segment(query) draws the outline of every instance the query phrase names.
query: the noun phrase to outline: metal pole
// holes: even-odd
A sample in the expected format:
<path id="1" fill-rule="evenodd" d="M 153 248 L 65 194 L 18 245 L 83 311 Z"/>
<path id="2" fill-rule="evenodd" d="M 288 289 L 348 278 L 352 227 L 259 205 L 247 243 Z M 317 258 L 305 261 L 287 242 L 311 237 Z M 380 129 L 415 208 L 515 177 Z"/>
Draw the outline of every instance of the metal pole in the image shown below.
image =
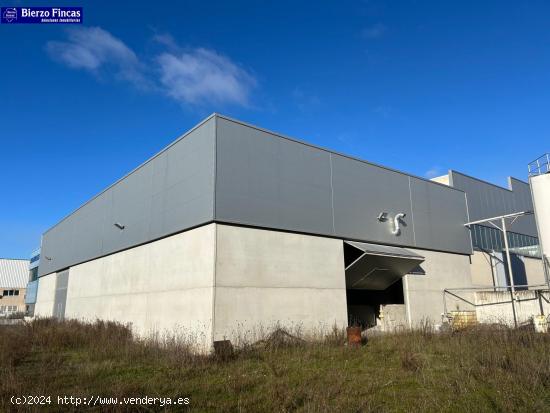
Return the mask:
<path id="1" fill-rule="evenodd" d="M 512 266 L 510 257 L 509 246 L 507 237 L 507 233 L 506 222 L 505 218 L 501 218 L 503 235 L 504 239 L 505 249 L 507 260 L 507 264 L 510 282 L 511 291 L 512 307 L 514 322 L 515 327 L 517 327 L 517 319 L 515 309 L 515 289 L 513 275 Z"/>

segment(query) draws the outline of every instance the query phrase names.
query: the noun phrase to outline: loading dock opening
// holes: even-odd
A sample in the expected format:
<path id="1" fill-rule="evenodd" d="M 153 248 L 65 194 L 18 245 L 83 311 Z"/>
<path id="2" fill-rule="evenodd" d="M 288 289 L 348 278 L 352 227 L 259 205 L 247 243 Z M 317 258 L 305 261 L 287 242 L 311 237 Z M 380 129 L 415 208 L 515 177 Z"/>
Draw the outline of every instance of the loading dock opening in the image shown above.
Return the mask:
<path id="1" fill-rule="evenodd" d="M 351 325 L 360 325 L 364 327 L 371 327 L 376 325 L 376 320 L 380 315 L 380 306 L 388 304 L 404 304 L 402 277 L 411 271 L 416 269 L 424 261 L 424 257 L 412 251 L 402 248 L 350 241 L 344 241 L 344 256 L 346 280 L 346 292 L 348 311 L 348 320 Z"/>

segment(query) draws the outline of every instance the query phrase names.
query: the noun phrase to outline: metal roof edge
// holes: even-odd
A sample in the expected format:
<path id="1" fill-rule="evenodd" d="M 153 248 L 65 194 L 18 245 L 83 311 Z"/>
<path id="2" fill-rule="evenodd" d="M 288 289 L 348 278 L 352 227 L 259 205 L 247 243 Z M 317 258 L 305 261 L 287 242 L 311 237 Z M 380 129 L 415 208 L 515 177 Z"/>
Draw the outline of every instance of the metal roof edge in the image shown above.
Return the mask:
<path id="1" fill-rule="evenodd" d="M 114 182 L 98 193 L 74 210 L 65 216 L 55 224 L 42 233 L 44 235 L 60 224 L 72 215 L 92 201 L 128 177 L 134 173 L 159 156 L 194 131 L 205 124 L 210 120 L 220 115 L 214 112 L 206 118 L 184 133 L 177 138 L 154 155 L 126 174 Z"/>
<path id="2" fill-rule="evenodd" d="M 493 183 L 467 174 L 456 170 L 451 169 L 450 171 L 449 169 L 449 174 L 451 174 L 455 173 L 466 177 L 477 181 L 497 188 L 511 192 L 514 192 L 513 189 Z M 510 176 L 508 176 L 507 179 L 509 186 L 511 185 L 511 181 L 512 179 L 525 184 L 529 186 L 529 183 L 520 179 Z"/>
<path id="3" fill-rule="evenodd" d="M 247 127 L 290 141 L 316 149 L 332 154 L 337 155 L 373 166 L 377 167 L 409 177 L 415 178 L 428 183 L 461 192 L 465 191 L 448 185 L 443 184 L 412 174 L 349 155 L 322 147 L 294 138 L 266 129 L 214 112 L 193 127 L 182 134 L 177 138 L 158 152 L 95 195 L 58 221 L 58 222 L 43 232 L 43 236 L 49 232 L 85 206 L 128 177 L 143 167 L 156 158 L 197 129 L 205 124 L 210 120 L 217 117 Z M 459 172 L 459 173 L 473 179 L 478 179 Z M 500 186 L 486 182 L 486 183 L 502 188 Z M 450 174 L 454 170 L 449 170 Z M 485 182 L 479 179 L 479 181 Z"/>

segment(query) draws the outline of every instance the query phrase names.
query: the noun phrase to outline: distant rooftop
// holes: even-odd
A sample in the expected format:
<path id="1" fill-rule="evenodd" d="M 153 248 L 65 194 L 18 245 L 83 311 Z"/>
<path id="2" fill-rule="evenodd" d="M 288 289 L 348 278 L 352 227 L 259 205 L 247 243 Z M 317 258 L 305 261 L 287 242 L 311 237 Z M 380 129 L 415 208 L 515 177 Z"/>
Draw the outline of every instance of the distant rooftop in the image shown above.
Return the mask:
<path id="1" fill-rule="evenodd" d="M 12 259 L 0 258 L 0 288 L 25 288 L 29 277 L 29 261 L 24 259 Z"/>

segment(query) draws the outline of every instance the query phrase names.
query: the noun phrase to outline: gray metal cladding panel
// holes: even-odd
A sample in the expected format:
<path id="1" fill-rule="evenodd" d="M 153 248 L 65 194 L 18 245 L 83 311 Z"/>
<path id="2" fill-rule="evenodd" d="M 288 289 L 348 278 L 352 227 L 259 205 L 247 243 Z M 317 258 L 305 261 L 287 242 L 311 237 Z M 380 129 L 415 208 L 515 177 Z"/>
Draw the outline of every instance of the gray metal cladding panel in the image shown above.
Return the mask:
<path id="1" fill-rule="evenodd" d="M 452 182 L 453 187 L 462 190 L 467 194 L 469 217 L 471 221 L 479 220 L 512 213 L 531 210 L 533 209 L 531 194 L 529 184 L 513 178 L 510 179 L 511 190 L 494 185 L 462 174 L 451 170 Z M 532 236 L 537 236 L 536 226 L 535 221 L 533 216 L 526 216 L 518 219 L 508 230 Z"/>
<path id="2" fill-rule="evenodd" d="M 414 241 L 408 176 L 400 173 L 338 155 L 332 155 L 334 202 L 334 221 L 336 234 L 350 238 L 401 245 L 414 245 Z M 380 222 L 377 218 L 382 211 L 388 213 L 390 218 L 399 213 L 405 213 L 404 223 L 401 228 L 401 234 L 397 236 L 391 234 L 391 219 L 385 222 Z"/>
<path id="3" fill-rule="evenodd" d="M 69 216 L 44 234 L 42 244 L 43 256 L 52 259 L 43 259 L 39 268 L 39 275 L 44 275 L 69 266 L 146 242 L 213 220 L 214 194 L 214 183 L 215 119 L 211 118 L 155 157 L 112 186 Z M 125 226 L 123 231 L 113 225 L 117 222 Z"/>
<path id="4" fill-rule="evenodd" d="M 41 254 L 41 262 L 39 268 L 39 275 L 47 274 L 63 267 L 56 267 L 56 263 L 66 263 L 71 262 L 73 253 L 73 243 L 72 228 L 71 226 L 75 218 L 71 215 L 61 222 L 53 229 L 43 235 Z M 52 260 L 55 255 L 55 262 Z"/>
<path id="5" fill-rule="evenodd" d="M 126 248 L 144 241 L 148 239 L 149 227 L 149 217 L 151 216 L 152 168 L 151 164 L 147 164 L 113 187 L 110 195 L 112 199 L 111 206 L 108 210 L 107 217 L 103 230 L 103 251 L 114 251 Z M 118 223 L 124 225 L 124 230 L 119 229 L 113 224 Z"/>
<path id="6" fill-rule="evenodd" d="M 298 231 L 327 234 L 332 234 L 331 177 L 330 153 L 306 145 L 281 138 L 275 135 L 236 123 L 222 118 L 218 118 L 217 140 L 216 191 L 216 220 Z"/>
<path id="7" fill-rule="evenodd" d="M 458 191 L 450 191 L 444 187 L 432 184 L 418 178 L 410 177 L 411 191 L 411 199 L 413 207 L 415 241 L 418 248 L 432 248 L 436 246 L 442 250 L 455 251 L 465 253 L 471 253 L 471 244 L 468 230 L 464 225 L 467 220 L 465 193 Z"/>
<path id="8" fill-rule="evenodd" d="M 510 185 L 515 195 L 515 209 L 518 211 L 532 211 L 534 210 L 530 186 L 529 184 L 514 178 L 510 178 Z M 533 236 L 538 236 L 535 218 L 533 214 L 529 216 L 519 217 L 515 223 L 511 226 L 510 230 L 516 232 Z"/>
<path id="9" fill-rule="evenodd" d="M 409 175 L 333 153 L 224 118 L 218 118 L 216 145 L 216 203 L 215 216 L 217 221 L 318 234 L 377 243 L 407 246 L 416 246 L 414 231 L 417 225 L 413 220 L 413 210 L 425 208 L 426 203 L 447 205 L 453 199 L 457 205 L 447 206 L 447 211 L 433 211 L 438 223 L 429 222 L 426 215 L 420 214 L 420 226 L 429 224 L 430 228 L 420 228 L 420 241 L 424 248 L 448 251 L 467 254 L 471 252 L 469 234 L 463 227 L 466 222 L 466 205 L 463 192 L 431 182 L 425 182 L 425 186 L 437 188 L 424 190 L 428 199 L 420 199 L 418 205 L 411 209 L 411 194 Z M 406 213 L 400 235 L 391 235 L 392 220 L 396 213 Z M 378 217 L 381 212 L 388 213 L 390 220 L 380 223 Z M 450 225 L 446 219 L 453 221 Z"/>
<path id="10" fill-rule="evenodd" d="M 67 227 L 71 241 L 71 260 L 78 262 L 85 260 L 89 256 L 97 256 L 101 254 L 103 250 L 103 236 L 108 212 L 112 203 L 111 198 L 111 193 L 107 192 L 100 195 L 94 199 L 84 208 L 78 211 L 75 215 L 70 217 Z M 56 256 L 56 260 L 59 252 L 51 254 Z"/>

